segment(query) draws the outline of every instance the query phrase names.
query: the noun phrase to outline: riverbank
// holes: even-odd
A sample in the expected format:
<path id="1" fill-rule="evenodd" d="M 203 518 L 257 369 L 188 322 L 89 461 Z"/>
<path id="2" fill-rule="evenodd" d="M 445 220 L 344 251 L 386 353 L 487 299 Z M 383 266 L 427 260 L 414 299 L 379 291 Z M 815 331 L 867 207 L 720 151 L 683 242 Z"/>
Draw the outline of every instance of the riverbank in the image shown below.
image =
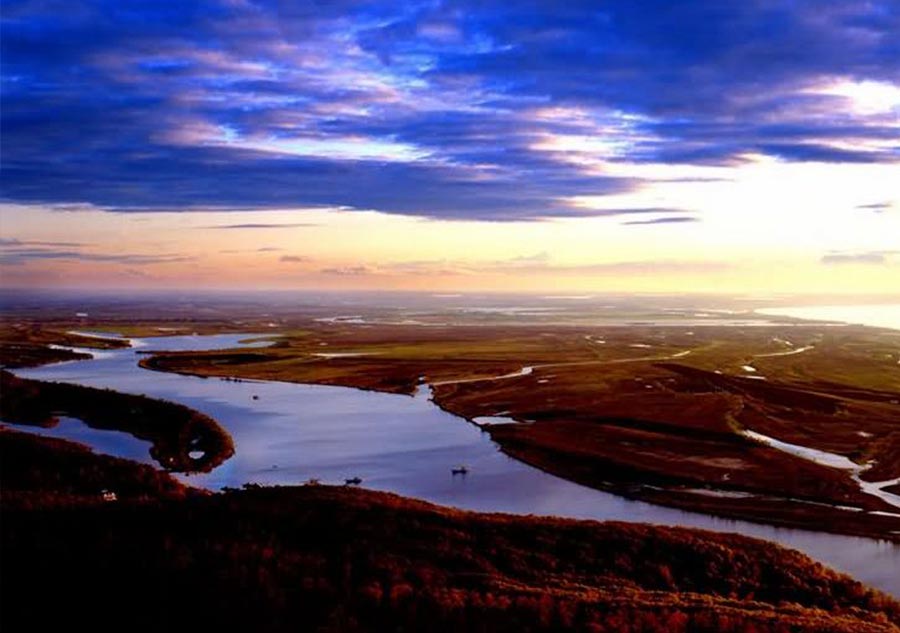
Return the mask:
<path id="1" fill-rule="evenodd" d="M 701 504 L 703 515 L 638 501 L 581 486 L 538 470 L 499 452 L 486 433 L 433 405 L 425 388 L 417 398 L 339 387 L 226 379 L 204 379 L 165 372 L 149 373 L 137 367 L 134 350 L 122 349 L 88 361 L 57 364 L 34 370 L 22 370 L 23 376 L 132 393 L 142 392 L 155 398 L 178 402 L 214 418 L 229 432 L 239 450 L 236 457 L 210 473 L 180 477 L 189 484 L 214 490 L 251 482 L 263 484 L 295 484 L 311 478 L 340 483 L 349 478 L 361 477 L 366 486 L 455 507 L 477 510 L 675 525 L 750 535 L 792 547 L 870 584 L 900 596 L 895 569 L 900 562 L 900 548 L 885 541 L 783 528 L 718 518 Z M 226 350 L 266 343 L 248 343 L 246 334 L 204 336 L 177 336 L 134 342 L 137 347 L 197 353 L 203 350 Z M 580 361 L 566 369 L 585 377 L 585 385 L 598 384 L 611 367 L 629 372 L 630 362 L 584 364 Z M 521 374 L 518 378 L 461 383 L 476 392 L 504 385 L 517 393 L 517 382 L 534 376 Z M 713 508 L 720 491 L 696 488 L 684 492 L 694 495 L 695 503 L 710 499 Z M 54 434 L 93 444 L 97 439 L 80 432 L 62 436 L 74 429 L 65 423 Z M 95 445 L 111 454 L 129 456 L 112 438 L 104 438 Z M 451 476 L 451 470 L 462 462 L 470 467 L 467 476 Z M 636 354 L 628 342 L 612 343 L 624 353 Z M 688 358 L 708 362 L 707 354 L 695 350 Z M 666 332 L 649 335 L 655 346 L 659 346 Z M 537 385 L 553 376 L 537 372 Z M 265 349 L 281 350 L 290 340 Z M 628 393 L 640 394 L 640 383 L 636 384 Z M 563 345 L 553 346 L 560 353 L 570 353 Z M 655 492 L 664 498 L 670 494 L 662 488 Z M 649 355 L 644 348 L 637 353 L 643 357 Z"/>
<path id="2" fill-rule="evenodd" d="M 74 418 L 95 429 L 123 431 L 135 437 L 149 442 L 149 453 L 160 466 L 168 470 L 180 472 L 210 472 L 235 453 L 232 438 L 214 419 L 179 404 L 136 395 L 76 385 L 39 381 L 20 378 L 5 370 L 0 370 L 0 391 L 3 395 L 0 405 L 0 420 L 20 425 L 28 425 L 40 428 L 54 427 L 62 416 Z"/>
<path id="3" fill-rule="evenodd" d="M 2 531 L 4 626 L 42 630 L 86 623 L 94 631 L 121 630 L 247 629 L 266 633 L 301 629 L 325 632 L 400 630 L 459 631 L 554 631 L 562 628 L 595 632 L 768 631 L 887 633 L 900 625 L 900 603 L 793 551 L 757 539 L 679 528 L 464 512 L 383 493 L 343 487 L 317 486 L 258 488 L 197 497 L 166 485 L 157 493 L 145 485 L 138 496 L 124 493 L 135 472 L 146 477 L 150 468 L 115 463 L 65 442 L 7 431 L 0 434 L 4 483 L 24 493 L 30 485 L 41 491 L 27 508 L 12 503 L 4 490 Z M 62 503 L 48 491 L 71 486 L 117 486 L 118 498 L 104 501 L 99 490 L 59 491 L 70 502 Z M 74 460 L 97 463 L 93 481 L 87 483 L 68 466 Z M 42 472 L 41 482 L 29 482 L 28 472 Z M 46 608 L 47 591 L 53 591 L 53 609 Z"/>
<path id="4" fill-rule="evenodd" d="M 141 367 L 189 375 L 329 384 L 411 395 L 424 382 L 433 386 L 433 401 L 444 410 L 470 420 L 491 421 L 482 426 L 507 454 L 548 472 L 594 488 L 663 505 L 771 524 L 900 541 L 900 510 L 847 473 L 749 439 L 745 431 L 757 432 L 801 446 L 835 453 L 867 467 L 860 476 L 869 483 L 900 478 L 900 429 L 894 424 L 899 415 L 900 379 L 894 343 L 889 336 L 863 328 L 794 327 L 790 329 L 761 327 L 746 331 L 712 326 L 698 331 L 679 328 L 582 329 L 578 328 L 447 328 L 411 331 L 405 327 L 327 325 L 287 335 L 270 348 L 254 351 L 163 352 L 142 359 Z"/>
<path id="5" fill-rule="evenodd" d="M 153 467 L 128 460 L 95 453 L 86 447 L 72 442 L 39 436 L 0 425 L 0 481 L 2 485 L 0 505 L 5 513 L 12 510 L 26 511 L 39 508 L 85 508 L 115 501 L 121 502 L 172 499 L 181 499 L 208 493 L 185 486 L 168 474 Z"/>
<path id="6" fill-rule="evenodd" d="M 129 344 L 127 340 L 106 338 L 102 339 L 73 333 L 62 329 L 48 328 L 39 323 L 30 321 L 16 323 L 0 322 L 0 368 L 18 368 L 35 367 L 51 363 L 90 359 L 94 350 L 105 350 L 126 348 Z"/>

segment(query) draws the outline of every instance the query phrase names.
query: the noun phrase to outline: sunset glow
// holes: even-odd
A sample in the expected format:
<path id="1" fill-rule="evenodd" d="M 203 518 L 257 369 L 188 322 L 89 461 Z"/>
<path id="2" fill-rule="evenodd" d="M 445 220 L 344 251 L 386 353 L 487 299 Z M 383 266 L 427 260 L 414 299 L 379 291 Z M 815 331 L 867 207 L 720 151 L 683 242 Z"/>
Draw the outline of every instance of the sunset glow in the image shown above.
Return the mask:
<path id="1" fill-rule="evenodd" d="M 900 19 L 890 2 L 787 5 L 773 12 L 757 1 L 720 9 L 720 3 L 609 3 L 604 10 L 548 4 L 526 10 L 500 3 L 344 3 L 312 10 L 246 2 L 203 2 L 190 11 L 178 4 L 142 5 L 106 16 L 104 2 L 85 2 L 48 12 L 42 2 L 8 2 L 3 17 L 2 285 L 14 287 L 182 287 L 533 290 L 889 293 L 900 290 L 900 70 L 891 36 Z"/>

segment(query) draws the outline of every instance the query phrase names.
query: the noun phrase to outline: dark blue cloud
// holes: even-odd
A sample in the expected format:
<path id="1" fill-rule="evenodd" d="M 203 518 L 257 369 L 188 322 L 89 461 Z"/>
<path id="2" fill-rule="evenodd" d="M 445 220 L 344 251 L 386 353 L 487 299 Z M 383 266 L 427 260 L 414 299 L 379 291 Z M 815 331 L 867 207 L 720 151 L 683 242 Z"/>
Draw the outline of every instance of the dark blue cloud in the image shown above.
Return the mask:
<path id="1" fill-rule="evenodd" d="M 289 206 L 342 206 L 440 218 L 510 220 L 585 214 L 567 202 L 568 197 L 625 193 L 641 182 L 599 174 L 546 147 L 548 138 L 570 136 L 611 141 L 602 160 L 700 165 L 734 165 L 755 152 L 791 161 L 900 162 L 895 112 L 858 114 L 845 98 L 816 91 L 826 81 L 877 81 L 900 86 L 900 4 L 892 0 L 803 2 L 691 0 L 528 2 L 450 0 L 277 2 L 109 0 L 98 1 L 9 0 L 2 16 L 2 188 L 5 199 L 19 202 L 88 203 L 113 210 L 221 208 L 260 209 Z"/>
<path id="2" fill-rule="evenodd" d="M 880 160 L 884 162 L 900 161 L 900 141 L 896 147 L 878 151 L 866 150 L 847 149 L 812 143 L 767 143 L 757 146 L 762 153 L 794 161 L 836 162 L 845 163 L 866 163 Z"/>

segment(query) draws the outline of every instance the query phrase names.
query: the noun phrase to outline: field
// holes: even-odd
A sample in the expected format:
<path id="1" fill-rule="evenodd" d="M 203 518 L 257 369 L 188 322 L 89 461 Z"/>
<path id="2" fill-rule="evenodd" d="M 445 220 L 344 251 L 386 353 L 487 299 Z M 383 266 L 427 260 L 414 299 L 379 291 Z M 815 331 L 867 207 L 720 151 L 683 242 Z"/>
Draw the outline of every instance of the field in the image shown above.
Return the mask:
<path id="1" fill-rule="evenodd" d="M 658 503 L 764 522 L 887 538 L 900 539 L 900 514 L 888 483 L 900 475 L 900 333 L 859 327 L 793 326 L 726 327 L 640 326 L 621 327 L 464 325 L 417 327 L 387 324 L 314 323 L 284 331 L 271 347 L 255 350 L 151 354 L 141 362 L 148 369 L 198 374 L 340 385 L 410 394 L 424 381 L 432 385 L 434 401 L 443 408 L 471 420 L 493 417 L 484 427 L 508 454 L 548 471 L 591 486 Z M 747 432 L 831 454 L 842 466 L 833 467 L 772 446 Z M 878 485 L 864 493 L 859 480 Z"/>
<path id="2" fill-rule="evenodd" d="M 94 428 L 122 430 L 149 441 L 162 470 L 90 452 L 80 445 L 0 428 L 3 628 L 59 628 L 74 620 L 91 623 L 93 630 L 202 628 L 340 631 L 643 631 L 896 631 L 900 618 L 897 602 L 779 545 L 744 537 L 685 529 L 469 513 L 351 487 L 246 488 L 215 494 L 185 487 L 166 471 L 210 470 L 240 450 L 214 420 L 179 404 L 102 390 L 21 379 L 3 371 L 1 419 L 21 427 L 54 425 L 60 416 L 76 417 Z M 96 318 L 18 314 L 0 324 L 0 359 L 9 369 L 74 359 L 96 350 L 128 344 L 77 334 L 94 330 L 147 338 L 140 362 L 147 370 L 337 385 L 409 395 L 428 384 L 435 403 L 481 427 L 510 455 L 563 477 L 620 495 L 711 514 L 900 541 L 900 517 L 889 482 L 900 474 L 900 332 L 791 322 L 737 327 L 726 318 L 699 325 L 684 324 L 681 314 L 654 316 L 634 308 L 620 324 L 583 314 L 566 318 L 492 313 L 411 315 L 389 308 L 334 319 L 333 307 L 262 314 L 248 307 L 189 317 L 190 305 L 167 313 L 124 306 Z M 236 333 L 271 342 L 270 347 L 179 353 L 153 351 L 155 335 Z M 57 597 L 54 610 L 41 607 L 50 591 Z M 822 452 L 798 455 L 797 446 Z"/>

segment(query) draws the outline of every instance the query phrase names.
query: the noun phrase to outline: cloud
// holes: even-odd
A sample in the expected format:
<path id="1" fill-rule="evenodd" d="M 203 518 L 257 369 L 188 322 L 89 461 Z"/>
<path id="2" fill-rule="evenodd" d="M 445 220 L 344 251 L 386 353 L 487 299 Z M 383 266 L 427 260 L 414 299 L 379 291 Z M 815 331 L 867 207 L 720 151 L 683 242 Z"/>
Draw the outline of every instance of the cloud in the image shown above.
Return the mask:
<path id="1" fill-rule="evenodd" d="M 123 276 L 128 277 L 136 279 L 150 279 L 154 277 L 151 275 L 145 271 L 139 269 L 131 268 L 127 268 L 118 272 Z"/>
<path id="2" fill-rule="evenodd" d="M 286 263 L 305 263 L 313 261 L 311 258 L 305 256 L 287 255 L 281 256 L 279 261 Z"/>
<path id="3" fill-rule="evenodd" d="M 863 204 L 856 207 L 858 209 L 872 211 L 876 213 L 880 213 L 888 210 L 893 207 L 892 203 L 888 202 L 879 202 L 877 203 Z"/>
<path id="4" fill-rule="evenodd" d="M 736 165 L 753 153 L 799 162 L 900 163 L 897 116 L 900 100 L 896 37 L 900 29 L 900 6 L 893 0 L 774 3 L 769 0 L 672 2 L 668 0 L 554 3 L 450 0 L 446 2 L 346 0 L 324 3 L 197 1 L 192 3 L 88 0 L 69 4 L 21 0 L 5 5 L 2 46 L 4 89 L 0 126 L 4 140 L 3 195 L 10 202 L 52 204 L 61 209 L 155 210 L 256 209 L 336 206 L 434 218 L 506 221 L 602 214 L 570 205 L 571 198 L 632 192 L 647 183 L 601 167 L 619 164 Z M 251 223 L 206 228 L 275 228 Z"/>
<path id="5" fill-rule="evenodd" d="M 638 275 L 713 274 L 735 270 L 735 264 L 721 261 L 671 260 L 648 260 L 567 264 L 554 261 L 546 252 L 532 255 L 515 257 L 501 260 L 481 261 L 451 260 L 446 259 L 405 261 L 386 264 L 376 269 L 381 274 L 439 276 L 530 274 L 559 276 L 563 275 L 584 276 Z M 371 274 L 376 270 L 360 266 Z"/>
<path id="6" fill-rule="evenodd" d="M 601 275 L 614 274 L 641 275 L 699 275 L 716 274 L 735 270 L 738 266 L 731 262 L 718 261 L 680 260 L 643 260 L 639 261 L 625 261 L 591 265 L 570 268 L 569 272 L 576 272 L 580 274 L 593 273 Z"/>
<path id="7" fill-rule="evenodd" d="M 361 265 L 358 266 L 332 267 L 321 269 L 319 272 L 326 275 L 345 276 L 365 276 L 372 275 L 377 273 L 376 269 Z"/>
<path id="8" fill-rule="evenodd" d="M 72 242 L 42 241 L 28 240 L 23 241 L 15 238 L 0 238 L 0 249 L 13 249 L 27 247 L 46 247 L 75 248 L 84 246 L 84 243 Z"/>
<path id="9" fill-rule="evenodd" d="M 73 261 L 121 263 L 140 265 L 188 262 L 197 259 L 191 256 L 171 255 L 113 254 L 106 254 L 57 251 L 21 251 L 0 256 L 0 263 L 17 263 L 32 260 L 51 260 L 55 259 Z"/>
<path id="10" fill-rule="evenodd" d="M 267 246 L 268 247 L 263 247 L 247 249 L 224 249 L 219 251 L 220 253 L 225 254 L 252 253 L 256 253 L 277 252 L 285 250 L 279 247 L 275 247 Z"/>
<path id="11" fill-rule="evenodd" d="M 862 265 L 884 265 L 888 263 L 890 257 L 895 255 L 900 254 L 900 251 L 893 251 L 888 250 L 884 251 L 848 252 L 832 252 L 825 255 L 820 259 L 821 263 L 828 265 L 861 264 Z"/>
<path id="12" fill-rule="evenodd" d="M 692 223 L 701 221 L 698 218 L 690 216 L 673 216 L 667 217 L 646 220 L 634 220 L 621 223 L 624 225 L 642 225 L 665 224 Z"/>
<path id="13" fill-rule="evenodd" d="M 734 263 L 716 261 L 666 260 L 648 260 L 567 264 L 555 262 L 545 252 L 535 256 L 514 258 L 472 265 L 471 270 L 485 272 L 515 273 L 528 272 L 539 274 L 570 275 L 586 275 L 629 274 L 633 275 L 656 274 L 705 274 L 727 271 L 735 268 Z"/>
<path id="14" fill-rule="evenodd" d="M 80 244 L 61 242 L 22 241 L 15 239 L 4 239 L 0 244 L 0 265 L 13 266 L 20 266 L 32 261 L 51 260 L 128 264 L 134 266 L 175 263 L 194 261 L 195 257 L 178 254 L 167 253 L 161 254 L 123 254 L 86 252 L 78 249 Z"/>
<path id="15" fill-rule="evenodd" d="M 618 275 L 632 275 L 636 276 L 651 275 L 712 274 L 730 271 L 737 267 L 734 263 L 719 261 L 660 260 L 640 260 L 636 261 L 626 261 L 564 265 L 554 265 L 535 268 L 532 272 L 544 272 L 559 275 L 595 275 L 599 276 Z"/>
<path id="16" fill-rule="evenodd" d="M 514 267 L 522 266 L 545 265 L 550 261 L 550 254 L 546 250 L 532 255 L 519 256 L 508 259 L 495 262 L 496 264 Z"/>
<path id="17" fill-rule="evenodd" d="M 315 223 L 244 223 L 240 224 L 212 225 L 210 226 L 196 227 L 202 229 L 233 230 L 256 229 L 294 228 L 307 227 L 314 227 L 319 225 Z"/>
<path id="18" fill-rule="evenodd" d="M 685 213 L 684 209 L 659 207 L 617 208 L 602 208 L 594 209 L 586 206 L 585 215 L 589 215 L 593 217 L 607 217 L 654 214 L 681 214 Z"/>

